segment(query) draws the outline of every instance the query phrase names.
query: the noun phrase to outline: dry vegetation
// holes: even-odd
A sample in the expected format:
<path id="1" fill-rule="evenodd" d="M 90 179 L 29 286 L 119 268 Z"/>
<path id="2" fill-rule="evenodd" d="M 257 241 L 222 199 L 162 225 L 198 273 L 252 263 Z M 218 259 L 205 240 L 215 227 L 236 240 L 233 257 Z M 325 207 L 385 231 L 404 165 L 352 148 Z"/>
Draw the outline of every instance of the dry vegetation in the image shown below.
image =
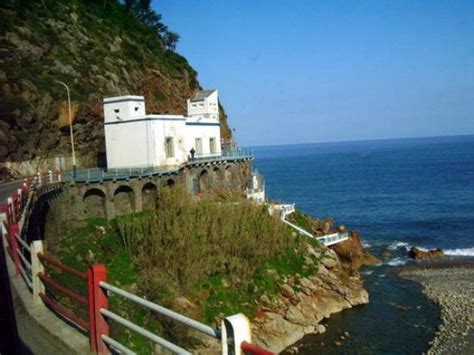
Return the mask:
<path id="1" fill-rule="evenodd" d="M 301 239 L 292 237 L 286 227 L 268 214 L 266 207 L 256 206 L 245 200 L 224 199 L 216 196 L 206 196 L 197 200 L 190 197 L 185 188 L 178 187 L 173 189 L 166 189 L 161 192 L 159 209 L 155 212 L 138 215 L 130 215 L 117 220 L 117 226 L 126 248 L 135 263 L 149 283 L 158 292 L 172 288 L 178 292 L 185 292 L 207 277 L 219 274 L 237 275 L 243 284 L 250 282 L 255 271 L 268 260 L 287 253 L 289 249 L 302 248 Z"/>
<path id="2" fill-rule="evenodd" d="M 211 325 L 217 325 L 222 317 L 242 312 L 252 319 L 257 313 L 260 301 L 264 295 L 271 297 L 279 292 L 278 286 L 297 273 L 302 277 L 316 273 L 318 260 L 307 263 L 307 239 L 296 235 L 277 219 L 270 216 L 266 207 L 254 205 L 238 196 L 227 193 L 220 193 L 205 195 L 199 198 L 191 197 L 184 187 L 176 186 L 164 189 L 159 193 L 157 210 L 143 212 L 119 217 L 111 221 L 91 218 L 82 229 L 69 231 L 59 244 L 50 248 L 67 264 L 83 270 L 90 264 L 100 262 L 107 266 L 109 281 L 113 284 Z M 176 325 L 118 297 L 112 296 L 109 301 L 112 310 L 127 318 L 184 346 L 193 347 L 198 340 Z M 143 338 L 116 324 L 112 324 L 112 336 L 139 353 L 149 353 L 151 344 Z M 78 281 L 63 273 L 53 277 L 78 290 Z M 71 307 L 76 307 L 62 296 L 61 301 Z"/>

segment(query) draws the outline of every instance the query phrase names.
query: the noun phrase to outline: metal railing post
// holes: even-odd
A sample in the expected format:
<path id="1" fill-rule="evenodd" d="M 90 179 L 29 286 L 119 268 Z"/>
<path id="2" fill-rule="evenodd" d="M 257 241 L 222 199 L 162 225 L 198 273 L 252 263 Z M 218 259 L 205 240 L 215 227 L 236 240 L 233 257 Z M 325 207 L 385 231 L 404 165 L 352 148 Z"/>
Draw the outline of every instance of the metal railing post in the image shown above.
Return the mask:
<path id="1" fill-rule="evenodd" d="M 49 178 L 49 182 L 52 183 L 53 181 L 53 174 L 52 170 L 49 170 L 48 172 Z"/>
<path id="2" fill-rule="evenodd" d="M 8 232 L 8 238 L 11 250 L 12 256 L 14 263 L 16 272 L 16 276 L 20 274 L 19 264 L 20 262 L 17 250 L 19 249 L 18 241 L 16 237 L 16 236 L 19 232 L 19 225 L 15 223 L 13 223 L 9 225 Z"/>
<path id="3" fill-rule="evenodd" d="M 40 297 L 40 293 L 45 293 L 45 287 L 43 283 L 38 276 L 39 272 L 44 274 L 44 267 L 38 256 L 39 253 L 43 253 L 43 243 L 40 239 L 32 242 L 31 247 L 31 266 L 33 290 L 33 300 L 36 305 L 45 305 Z"/>
<path id="4" fill-rule="evenodd" d="M 38 185 L 41 186 L 42 182 L 42 178 L 40 173 L 38 171 L 37 176 Z"/>
<path id="5" fill-rule="evenodd" d="M 12 193 L 14 205 L 15 213 L 15 218 L 16 218 L 15 222 L 18 223 L 20 219 L 21 215 L 21 209 L 19 195 L 16 191 Z"/>
<path id="6" fill-rule="evenodd" d="M 107 282 L 106 267 L 102 264 L 94 264 L 89 267 L 88 274 L 88 287 L 89 309 L 90 331 L 90 339 L 92 351 L 97 354 L 109 354 L 108 348 L 102 339 L 102 335 L 109 336 L 109 325 L 105 317 L 101 313 L 100 309 L 108 309 L 108 297 L 106 291 L 100 287 L 100 282 Z"/>
<path id="7" fill-rule="evenodd" d="M 8 222 L 9 224 L 13 224 L 15 221 L 13 203 L 13 199 L 10 197 L 7 198 L 8 214 Z"/>
<path id="8" fill-rule="evenodd" d="M 251 334 L 250 323 L 248 319 L 245 315 L 241 314 L 238 314 L 224 318 L 221 324 L 221 333 L 222 351 L 222 355 L 245 355 L 241 349 L 241 343 L 246 342 L 251 343 Z"/>
<path id="9" fill-rule="evenodd" d="M 23 209 L 24 205 L 24 197 L 23 190 L 21 189 L 17 189 L 17 193 L 19 205 L 20 211 Z"/>

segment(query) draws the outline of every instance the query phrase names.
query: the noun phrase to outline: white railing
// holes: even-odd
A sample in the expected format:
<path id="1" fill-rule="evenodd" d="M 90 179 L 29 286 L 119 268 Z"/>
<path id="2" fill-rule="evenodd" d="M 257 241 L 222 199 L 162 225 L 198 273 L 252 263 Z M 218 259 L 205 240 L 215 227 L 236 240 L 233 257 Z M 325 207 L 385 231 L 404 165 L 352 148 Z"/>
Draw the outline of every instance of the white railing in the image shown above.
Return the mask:
<path id="1" fill-rule="evenodd" d="M 99 286 L 110 292 L 118 295 L 153 311 L 192 328 L 212 337 L 219 339 L 221 335 L 220 331 L 190 318 L 180 314 L 121 289 L 105 282 L 100 282 Z M 190 354 L 188 351 L 150 332 L 142 327 L 137 325 L 106 309 L 102 308 L 100 311 L 104 316 L 138 333 L 165 348 L 173 352 L 183 354 Z M 122 348 L 126 348 L 125 346 L 121 344 Z M 127 350 L 131 352 L 128 348 Z"/>
<path id="2" fill-rule="evenodd" d="M 335 233 L 327 235 L 320 237 L 316 238 L 320 241 L 326 246 L 330 246 L 341 242 L 349 239 L 349 234 L 346 232 L 342 233 Z"/>
<path id="3" fill-rule="evenodd" d="M 316 237 L 311 233 L 300 227 L 290 222 L 286 218 L 287 216 L 295 211 L 295 204 L 282 204 L 280 205 L 273 206 L 280 209 L 280 214 L 282 222 L 288 225 L 297 231 L 301 234 L 310 238 L 316 239 L 326 246 L 334 245 L 346 240 L 350 238 L 347 232 L 343 233 L 336 233 L 327 235 L 320 237 Z"/>
<path id="4" fill-rule="evenodd" d="M 294 203 L 292 204 L 282 204 L 280 208 L 281 214 L 283 216 L 282 218 L 286 217 L 286 215 L 290 214 L 294 212 L 295 212 L 295 205 Z"/>

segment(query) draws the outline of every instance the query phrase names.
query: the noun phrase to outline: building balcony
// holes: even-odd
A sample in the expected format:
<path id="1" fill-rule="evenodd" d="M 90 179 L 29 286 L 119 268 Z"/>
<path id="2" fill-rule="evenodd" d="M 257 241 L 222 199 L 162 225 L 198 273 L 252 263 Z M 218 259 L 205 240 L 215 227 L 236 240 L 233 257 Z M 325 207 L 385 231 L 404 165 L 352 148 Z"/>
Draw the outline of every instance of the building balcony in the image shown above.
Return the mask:
<path id="1" fill-rule="evenodd" d="M 194 157 L 188 156 L 188 164 L 195 164 L 211 162 L 229 160 L 227 161 L 242 160 L 250 160 L 254 159 L 252 151 L 239 149 L 234 151 L 224 151 L 220 154 L 196 155 Z"/>

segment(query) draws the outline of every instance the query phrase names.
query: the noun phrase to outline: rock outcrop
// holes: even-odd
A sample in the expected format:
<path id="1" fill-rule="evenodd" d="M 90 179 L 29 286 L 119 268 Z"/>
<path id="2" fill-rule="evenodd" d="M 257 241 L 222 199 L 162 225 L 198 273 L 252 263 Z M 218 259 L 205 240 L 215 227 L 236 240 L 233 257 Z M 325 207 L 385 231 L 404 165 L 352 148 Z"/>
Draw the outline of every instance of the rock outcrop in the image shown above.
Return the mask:
<path id="1" fill-rule="evenodd" d="M 414 259 L 421 260 L 436 258 L 442 257 L 445 255 L 444 254 L 443 250 L 438 248 L 439 249 L 430 250 L 428 251 L 422 250 L 416 247 L 412 247 L 409 252 L 409 256 Z"/>
<path id="2" fill-rule="evenodd" d="M 356 231 L 350 231 L 349 239 L 341 243 L 334 245 L 332 248 L 337 254 L 342 263 L 351 270 L 356 270 L 363 266 L 368 265 L 375 265 L 381 262 L 369 253 L 363 246 L 361 237 L 359 235 Z"/>
<path id="3" fill-rule="evenodd" d="M 348 267 L 348 265 L 362 265 L 360 261 L 347 264 L 351 255 L 358 256 L 364 254 L 367 260 L 376 261 L 367 251 L 359 251 L 359 253 L 343 255 L 347 259 L 343 262 L 335 251 L 324 246 L 314 247 L 308 246 L 308 252 L 318 260 L 317 272 L 313 275 L 304 277 L 297 275 L 284 279 L 279 285 L 279 292 L 271 295 L 265 294 L 261 296 L 258 309 L 253 322 L 253 340 L 257 345 L 278 353 L 296 343 L 306 335 L 324 333 L 327 329 L 319 322 L 335 313 L 369 302 L 369 295 L 363 286 L 363 282 L 358 272 Z M 219 341 L 208 341 L 192 351 L 197 354 L 220 353 Z M 276 279 L 281 279 L 276 271 L 272 269 L 267 271 Z M 359 236 L 351 243 L 354 245 L 361 241 Z M 314 260 L 307 257 L 306 262 L 310 264 Z M 359 248 L 363 249 L 361 242 Z"/>
<path id="4" fill-rule="evenodd" d="M 105 151 L 102 110 L 102 97 L 131 94 L 145 95 L 148 113 L 186 114 L 186 100 L 200 89 L 196 71 L 188 64 L 187 60 L 175 52 L 167 49 L 146 25 L 131 17 L 117 4 L 109 11 L 102 8 L 109 2 L 61 1 L 50 2 L 26 1 L 19 6 L 17 1 L 2 2 L 0 8 L 0 166 L 9 169 L 11 173 L 18 175 L 34 173 L 36 169 L 50 169 L 56 157 L 63 157 L 70 167 L 70 156 L 69 119 L 65 116 L 66 90 L 56 80 L 65 81 L 70 87 L 74 119 L 73 124 L 78 166 L 82 168 L 97 166 L 99 153 Z M 221 127 L 223 140 L 228 140 L 231 136 L 223 110 L 221 110 Z"/>
<path id="5" fill-rule="evenodd" d="M 325 327 L 319 323 L 330 315 L 355 306 L 368 303 L 369 296 L 358 273 L 349 274 L 347 268 L 343 265 L 334 251 L 323 247 L 319 250 L 310 247 L 310 252 L 320 256 L 317 274 L 307 277 L 296 277 L 279 286 L 281 291 L 275 296 L 270 297 L 265 295 L 261 300 L 261 306 L 254 323 L 254 335 L 258 344 L 275 352 L 279 352 L 298 341 L 307 334 L 314 333 L 321 333 L 325 331 Z"/>

